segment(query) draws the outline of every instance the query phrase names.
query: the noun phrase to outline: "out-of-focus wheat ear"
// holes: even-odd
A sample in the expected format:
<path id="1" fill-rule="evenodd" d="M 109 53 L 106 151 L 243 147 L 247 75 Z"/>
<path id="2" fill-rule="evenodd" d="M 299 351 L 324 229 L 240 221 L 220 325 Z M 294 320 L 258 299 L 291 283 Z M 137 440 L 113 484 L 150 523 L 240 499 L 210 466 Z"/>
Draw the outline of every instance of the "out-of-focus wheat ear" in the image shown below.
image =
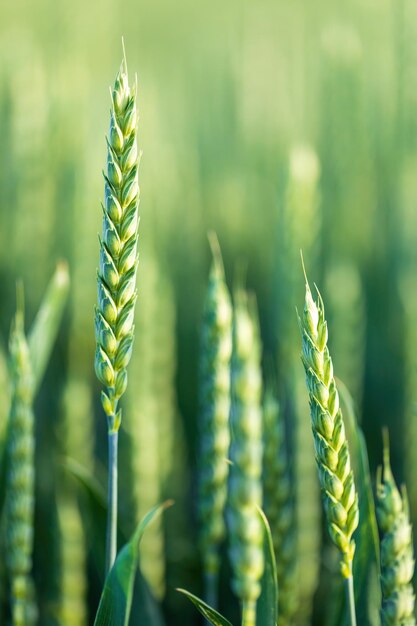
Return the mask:
<path id="1" fill-rule="evenodd" d="M 11 591 L 12 616 L 13 626 L 24 626 L 34 623 L 37 613 L 34 598 L 34 587 L 31 579 L 34 525 L 34 480 L 35 476 L 34 459 L 34 422 L 33 405 L 34 383 L 28 345 L 24 332 L 23 303 L 21 298 L 12 328 L 10 340 L 10 356 L 12 388 L 12 396 L 8 427 L 7 454 L 6 499 L 5 505 L 6 543 L 6 562 Z"/>
<path id="2" fill-rule="evenodd" d="M 85 536 L 77 501 L 73 493 L 63 493 L 58 496 L 57 500 L 58 508 L 59 538 L 59 566 L 58 581 L 59 589 L 58 616 L 59 622 L 66 626 L 85 626 L 87 622 L 87 604 L 86 600 L 87 588 L 86 561 L 86 547 Z"/>
<path id="3" fill-rule="evenodd" d="M 338 376 L 347 386 L 360 412 L 362 400 L 365 356 L 366 311 L 363 288 L 361 277 L 357 267 L 351 262 L 330 263 L 326 276 L 326 291 L 328 299 L 328 304 L 327 308 L 332 326 L 332 354 L 337 367 Z"/>
<path id="4" fill-rule="evenodd" d="M 415 565 L 413 546 L 412 527 L 410 523 L 408 500 L 405 486 L 401 494 L 397 487 L 391 470 L 388 434 L 384 430 L 383 467 L 378 469 L 376 492 L 376 507 L 377 519 L 381 537 L 381 585 L 382 595 L 381 618 L 382 626 L 415 626 L 415 599 L 412 582 Z"/>
<path id="5" fill-rule="evenodd" d="M 104 194 L 102 235 L 100 239 L 100 261 L 98 275 L 98 304 L 95 315 L 96 353 L 95 360 L 95 371 L 104 388 L 101 395 L 103 408 L 108 420 L 109 466 L 108 495 L 108 521 L 106 571 L 110 569 L 115 559 L 117 548 L 117 466 L 118 434 L 121 418 L 119 402 L 127 387 L 127 367 L 132 353 L 134 333 L 134 313 L 136 298 L 136 272 L 138 263 L 139 183 L 138 179 L 139 159 L 137 144 L 137 132 L 138 118 L 136 106 L 136 85 L 130 88 L 125 58 L 115 80 L 111 96 L 110 125 L 107 140 L 107 167 L 104 176 L 105 187 Z"/>
<path id="6" fill-rule="evenodd" d="M 352 568 L 355 549 L 355 543 L 352 536 L 359 523 L 358 497 L 355 486 L 353 472 L 351 468 L 349 449 L 336 384 L 333 373 L 333 366 L 327 345 L 328 331 L 322 299 L 317 289 L 317 303 L 313 298 L 307 279 L 304 310 L 299 320 L 302 339 L 302 360 L 306 375 L 306 381 L 310 403 L 310 410 L 317 466 L 324 500 L 324 505 L 329 533 L 333 542 L 341 553 L 341 574 L 346 581 L 349 597 L 349 617 L 352 625 L 356 624 L 356 620 L 353 597 L 353 585 Z"/>
<path id="7" fill-rule="evenodd" d="M 261 354 L 261 346 L 256 307 L 249 301 L 246 293 L 242 289 L 235 291 L 233 319 L 233 336 L 231 390 L 232 402 L 230 416 L 231 439 L 230 452 L 230 464 L 226 516 L 229 538 L 229 553 L 233 574 L 232 586 L 242 605 L 242 626 L 256 626 L 256 604 L 261 592 L 261 579 L 264 570 L 263 529 L 258 511 L 262 504 L 262 457 L 263 453 L 261 396 L 262 392 L 262 381 L 260 364 Z"/>
<path id="8" fill-rule="evenodd" d="M 218 583 L 218 576 L 220 565 L 219 548 L 225 536 L 224 511 L 227 493 L 228 464 L 227 460 L 230 442 L 229 423 L 230 401 L 230 367 L 232 347 L 232 310 L 230 297 L 225 280 L 223 265 L 218 240 L 212 232 L 210 236 L 213 258 L 206 295 L 201 332 L 199 371 L 199 426 L 200 440 L 199 463 L 199 493 L 198 504 L 200 544 L 202 556 L 205 585 L 205 599 L 210 606 L 217 609 Z"/>
<path id="9" fill-rule="evenodd" d="M 136 335 L 135 340 L 136 349 L 131 361 L 129 375 L 130 383 L 126 392 L 123 428 L 126 435 L 121 442 L 124 462 L 120 469 L 121 508 L 120 513 L 129 532 L 133 532 L 139 520 L 151 509 L 163 500 L 164 466 L 170 461 L 162 455 L 161 442 L 161 423 L 170 416 L 172 396 L 172 385 L 171 372 L 164 367 L 164 360 L 172 357 L 171 348 L 174 329 L 166 315 L 166 306 L 170 307 L 170 295 L 161 283 L 161 269 L 159 260 L 148 245 L 142 250 L 140 292 L 141 306 L 136 309 L 135 316 Z M 164 521 L 160 516 L 147 530 L 146 540 L 141 547 L 141 570 L 156 598 L 163 600 L 166 589 L 166 575 Z"/>
<path id="10" fill-rule="evenodd" d="M 278 626 L 288 626 L 292 624 L 298 607 L 296 555 L 296 537 L 293 484 L 290 472 L 286 443 L 284 417 L 280 410 L 279 404 L 272 386 L 270 384 L 265 391 L 263 406 L 263 416 L 264 446 L 263 469 L 264 510 L 270 525 L 276 559 L 279 594 L 279 609 Z"/>

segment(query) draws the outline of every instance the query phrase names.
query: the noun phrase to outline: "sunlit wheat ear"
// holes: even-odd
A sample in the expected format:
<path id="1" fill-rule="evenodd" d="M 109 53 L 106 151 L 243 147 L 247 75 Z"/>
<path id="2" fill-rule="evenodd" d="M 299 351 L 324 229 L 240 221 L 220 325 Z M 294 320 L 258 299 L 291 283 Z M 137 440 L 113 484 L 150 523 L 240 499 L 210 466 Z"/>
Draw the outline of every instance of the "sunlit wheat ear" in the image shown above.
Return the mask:
<path id="1" fill-rule="evenodd" d="M 8 574 L 11 584 L 13 626 L 26 626 L 33 623 L 36 612 L 33 595 L 33 584 L 31 578 L 33 543 L 34 505 L 34 420 L 33 407 L 34 383 L 28 348 L 23 326 L 23 312 L 19 310 L 14 321 L 10 341 L 10 350 L 12 389 L 12 400 L 9 418 L 7 449 L 7 479 L 5 513 L 6 527 L 6 558 Z"/>
<path id="2" fill-rule="evenodd" d="M 138 261 L 137 247 L 139 218 L 138 213 L 139 198 L 137 132 L 136 87 L 129 86 L 126 62 L 124 61 L 117 76 L 112 93 L 112 105 L 110 113 L 110 125 L 107 141 L 107 169 L 105 175 L 105 195 L 103 209 L 103 227 L 100 242 L 100 265 L 98 273 L 98 304 L 95 317 L 96 343 L 95 371 L 105 389 L 102 393 L 102 405 L 107 416 L 110 431 L 117 431 L 120 424 L 121 414 L 117 404 L 127 387 L 127 366 L 131 356 L 134 332 L 134 312 L 136 297 L 136 273 Z"/>
<path id="3" fill-rule="evenodd" d="M 217 578 L 220 564 L 219 551 L 220 545 L 225 536 L 224 513 L 227 491 L 228 464 L 227 459 L 230 441 L 229 428 L 230 394 L 230 365 L 232 346 L 232 313 L 230 297 L 225 281 L 224 271 L 217 240 L 212 234 L 213 259 L 206 296 L 201 336 L 199 406 L 200 447 L 199 466 L 199 496 L 200 540 L 205 578 L 206 601 L 215 608 L 217 602 Z"/>
<path id="4" fill-rule="evenodd" d="M 314 301 L 307 280 L 304 309 L 300 322 L 302 338 L 302 360 L 306 374 L 306 382 L 308 390 L 317 466 L 321 485 L 330 536 L 341 553 L 341 571 L 344 578 L 348 579 L 352 577 L 352 566 L 355 549 L 355 543 L 352 536 L 358 525 L 359 519 L 358 501 L 343 420 L 336 383 L 333 374 L 333 366 L 327 345 L 328 333 L 323 302 L 319 292 L 317 302 Z"/>
<path id="5" fill-rule="evenodd" d="M 412 581 L 415 566 L 413 546 L 412 528 L 409 519 L 409 510 L 407 494 L 404 487 L 401 495 L 395 483 L 390 464 L 388 435 L 384 435 L 384 463 L 383 468 L 379 468 L 377 479 L 376 502 L 377 519 L 381 537 L 381 581 L 382 595 L 381 618 L 382 626 L 414 626 L 416 622 L 414 616 L 415 597 L 413 591 Z"/>
<path id="6" fill-rule="evenodd" d="M 242 604 L 243 617 L 242 626 L 254 626 L 256 622 L 256 603 L 261 591 L 260 581 L 264 570 L 263 531 L 258 510 L 262 505 L 262 415 L 261 404 L 262 384 L 260 364 L 261 348 L 257 316 L 254 306 L 250 309 L 246 294 L 242 291 L 237 291 L 234 301 L 232 369 L 231 386 L 232 391 L 230 465 L 226 516 L 229 535 L 229 551 L 233 574 L 233 588 Z"/>

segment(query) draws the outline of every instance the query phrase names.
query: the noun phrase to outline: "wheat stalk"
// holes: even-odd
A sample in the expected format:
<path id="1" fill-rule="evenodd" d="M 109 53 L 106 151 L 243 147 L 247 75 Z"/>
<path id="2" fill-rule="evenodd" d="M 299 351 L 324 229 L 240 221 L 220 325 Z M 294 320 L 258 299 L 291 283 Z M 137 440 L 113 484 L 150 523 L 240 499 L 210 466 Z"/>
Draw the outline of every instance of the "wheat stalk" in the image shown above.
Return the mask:
<path id="1" fill-rule="evenodd" d="M 392 472 L 390 463 L 388 435 L 385 431 L 384 435 L 383 468 L 379 468 L 377 478 L 376 503 L 377 520 L 381 535 L 381 583 L 382 595 L 381 618 L 382 626 L 415 626 L 414 612 L 415 598 L 413 591 L 412 580 L 415 566 L 412 533 L 412 529 L 409 519 L 409 510 L 407 494 L 404 486 L 401 495 L 396 485 Z"/>
<path id="2" fill-rule="evenodd" d="M 242 603 L 242 626 L 256 626 L 256 603 L 261 591 L 260 580 L 264 571 L 263 531 L 258 509 L 262 504 L 262 420 L 261 401 L 262 385 L 260 365 L 261 349 L 258 324 L 254 306 L 249 310 L 246 294 L 242 291 L 237 291 L 234 303 L 232 365 L 231 388 L 232 404 L 230 417 L 231 425 L 230 466 L 226 515 L 229 534 L 229 551 L 233 572 L 233 588 Z"/>
<path id="3" fill-rule="evenodd" d="M 200 358 L 200 396 L 199 400 L 200 442 L 199 469 L 199 499 L 200 541 L 205 579 L 205 594 L 207 603 L 212 607 L 217 608 L 217 586 L 220 563 L 219 548 L 225 536 L 225 528 L 223 516 L 227 493 L 228 466 L 227 461 L 230 440 L 229 429 L 230 394 L 230 363 L 232 347 L 232 311 L 230 298 L 225 281 L 223 265 L 217 238 L 212 233 L 210 239 L 213 255 L 213 260 L 207 290 L 202 327 Z"/>
<path id="4" fill-rule="evenodd" d="M 110 114 L 110 128 L 107 140 L 108 154 L 105 178 L 105 202 L 103 208 L 103 228 L 100 243 L 100 268 L 98 274 L 98 305 L 95 316 L 96 344 L 95 368 L 97 376 L 106 389 L 101 393 L 102 404 L 108 421 L 109 441 L 109 507 L 106 566 L 108 570 L 114 562 L 116 550 L 117 510 L 117 450 L 121 413 L 118 403 L 127 386 L 127 368 L 132 352 L 134 332 L 134 312 L 136 297 L 136 284 L 139 192 L 138 171 L 136 89 L 129 86 L 126 62 L 124 59 L 116 78 L 112 94 L 112 106 Z"/>
<path id="5" fill-rule="evenodd" d="M 23 312 L 19 306 L 11 333 L 10 346 L 12 389 L 12 399 L 9 417 L 7 451 L 8 469 L 7 473 L 5 514 L 6 524 L 6 559 L 8 572 L 11 583 L 13 626 L 27 626 L 35 621 L 36 609 L 33 597 L 33 586 L 31 578 L 33 541 L 34 507 L 34 417 L 33 410 L 34 382 L 27 341 L 24 333 Z"/>
<path id="6" fill-rule="evenodd" d="M 288 465 L 288 458 L 285 439 L 284 418 L 280 410 L 280 406 L 272 389 L 268 387 L 265 393 L 263 407 L 264 429 L 264 460 L 263 467 L 264 503 L 264 510 L 270 525 L 276 559 L 279 595 L 279 613 L 278 626 L 286 626 L 292 623 L 298 607 L 296 571 L 296 547 L 295 516 L 292 483 Z"/>
<path id="7" fill-rule="evenodd" d="M 345 431 L 342 413 L 339 404 L 339 398 L 333 374 L 333 366 L 327 345 L 328 333 L 323 302 L 317 289 L 318 303 L 314 300 L 306 277 L 306 289 L 304 310 L 300 323 L 302 338 L 302 360 L 306 374 L 306 381 L 309 394 L 311 418 L 318 472 L 324 498 L 324 502 L 330 536 L 341 553 L 341 573 L 346 581 L 349 597 L 350 620 L 353 625 L 357 622 L 354 613 L 352 566 L 355 549 L 355 543 L 352 536 L 358 525 L 359 519 L 358 501 Z"/>

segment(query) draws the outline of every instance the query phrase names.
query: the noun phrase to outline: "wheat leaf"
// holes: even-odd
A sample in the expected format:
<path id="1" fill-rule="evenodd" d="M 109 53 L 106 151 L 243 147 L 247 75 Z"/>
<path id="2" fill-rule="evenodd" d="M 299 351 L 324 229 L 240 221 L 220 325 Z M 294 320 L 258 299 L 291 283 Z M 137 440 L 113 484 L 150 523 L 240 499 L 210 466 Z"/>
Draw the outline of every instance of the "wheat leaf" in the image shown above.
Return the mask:
<path id="1" fill-rule="evenodd" d="M 178 588 L 177 591 L 185 595 L 196 607 L 203 616 L 214 626 L 233 626 L 230 622 L 215 610 L 208 605 L 200 599 L 186 590 Z"/>

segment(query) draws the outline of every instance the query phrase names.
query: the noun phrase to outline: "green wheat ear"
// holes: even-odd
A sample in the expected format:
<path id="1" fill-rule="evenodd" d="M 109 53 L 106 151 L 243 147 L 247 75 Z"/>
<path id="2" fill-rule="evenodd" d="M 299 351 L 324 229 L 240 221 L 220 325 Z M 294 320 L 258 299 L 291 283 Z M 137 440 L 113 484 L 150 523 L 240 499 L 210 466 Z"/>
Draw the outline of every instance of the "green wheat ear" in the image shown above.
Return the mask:
<path id="1" fill-rule="evenodd" d="M 351 579 L 355 545 L 352 536 L 358 525 L 359 520 L 358 499 L 350 462 L 350 457 L 336 383 L 333 374 L 333 366 L 327 345 L 328 333 L 322 298 L 317 289 L 318 303 L 314 301 L 306 278 L 306 289 L 304 310 L 300 322 L 302 338 L 302 360 L 306 374 L 306 382 L 309 394 L 311 418 L 317 464 L 324 502 L 330 536 L 341 553 L 341 571 L 344 578 Z"/>
<path id="2" fill-rule="evenodd" d="M 382 597 L 381 618 L 382 626 L 415 626 L 414 612 L 415 598 L 413 591 L 412 581 L 415 565 L 413 548 L 412 529 L 409 519 L 409 510 L 407 494 L 404 486 L 401 495 L 395 483 L 390 464 L 388 435 L 384 431 L 384 463 L 383 468 L 379 468 L 377 479 L 376 504 L 377 519 L 381 535 L 381 581 Z"/>
<path id="3" fill-rule="evenodd" d="M 285 430 L 284 417 L 271 384 L 265 391 L 263 406 L 264 440 L 263 479 L 264 491 L 264 510 L 270 525 L 276 559 L 279 595 L 279 611 L 278 626 L 287 626 L 293 623 L 298 606 L 296 555 L 296 539 L 293 485 L 289 468 L 285 437 Z"/>
<path id="4" fill-rule="evenodd" d="M 215 234 L 210 234 L 213 257 L 206 296 L 202 326 L 200 358 L 199 420 L 200 424 L 199 495 L 200 541 L 205 579 L 205 592 L 207 603 L 215 609 L 217 602 L 217 580 L 220 564 L 219 548 L 225 536 L 224 511 L 227 494 L 228 465 L 227 460 L 230 440 L 229 427 L 230 395 L 230 364 L 232 348 L 232 310 L 230 297 L 225 280 L 224 272 L 219 245 Z"/>
<path id="5" fill-rule="evenodd" d="M 233 572 L 233 588 L 242 604 L 243 617 L 242 626 L 256 626 L 256 604 L 261 592 L 260 581 L 264 570 L 263 529 L 258 510 L 262 505 L 262 413 L 261 406 L 262 384 L 260 363 L 261 355 L 261 347 L 256 307 L 249 308 L 247 296 L 243 291 L 237 291 L 234 302 L 232 365 L 231 386 L 232 404 L 230 418 L 231 434 L 229 482 L 226 515 L 229 534 L 230 556 Z"/>
<path id="6" fill-rule="evenodd" d="M 96 348 L 95 365 L 96 374 L 106 390 L 102 392 L 102 404 L 107 417 L 110 432 L 118 432 L 122 415 L 117 403 L 127 388 L 127 366 L 131 356 L 134 332 L 134 312 L 136 297 L 136 273 L 138 261 L 137 247 L 139 218 L 138 214 L 139 194 L 138 174 L 139 160 L 137 146 L 137 134 L 136 87 L 129 86 L 126 64 L 124 60 L 115 81 L 112 96 L 112 106 L 110 114 L 110 127 L 107 140 L 108 153 L 105 180 L 105 201 L 103 207 L 103 227 L 100 242 L 100 266 L 98 274 L 98 304 L 95 317 Z"/>
<path id="7" fill-rule="evenodd" d="M 34 591 L 31 576 L 32 565 L 34 510 L 34 416 L 33 412 L 34 382 L 27 341 L 24 332 L 23 312 L 21 307 L 16 315 L 10 338 L 10 348 L 12 391 L 12 400 L 9 419 L 7 449 L 8 469 L 7 473 L 5 514 L 6 528 L 6 562 L 11 585 L 13 626 L 26 626 L 35 622 L 36 608 L 33 597 Z"/>

